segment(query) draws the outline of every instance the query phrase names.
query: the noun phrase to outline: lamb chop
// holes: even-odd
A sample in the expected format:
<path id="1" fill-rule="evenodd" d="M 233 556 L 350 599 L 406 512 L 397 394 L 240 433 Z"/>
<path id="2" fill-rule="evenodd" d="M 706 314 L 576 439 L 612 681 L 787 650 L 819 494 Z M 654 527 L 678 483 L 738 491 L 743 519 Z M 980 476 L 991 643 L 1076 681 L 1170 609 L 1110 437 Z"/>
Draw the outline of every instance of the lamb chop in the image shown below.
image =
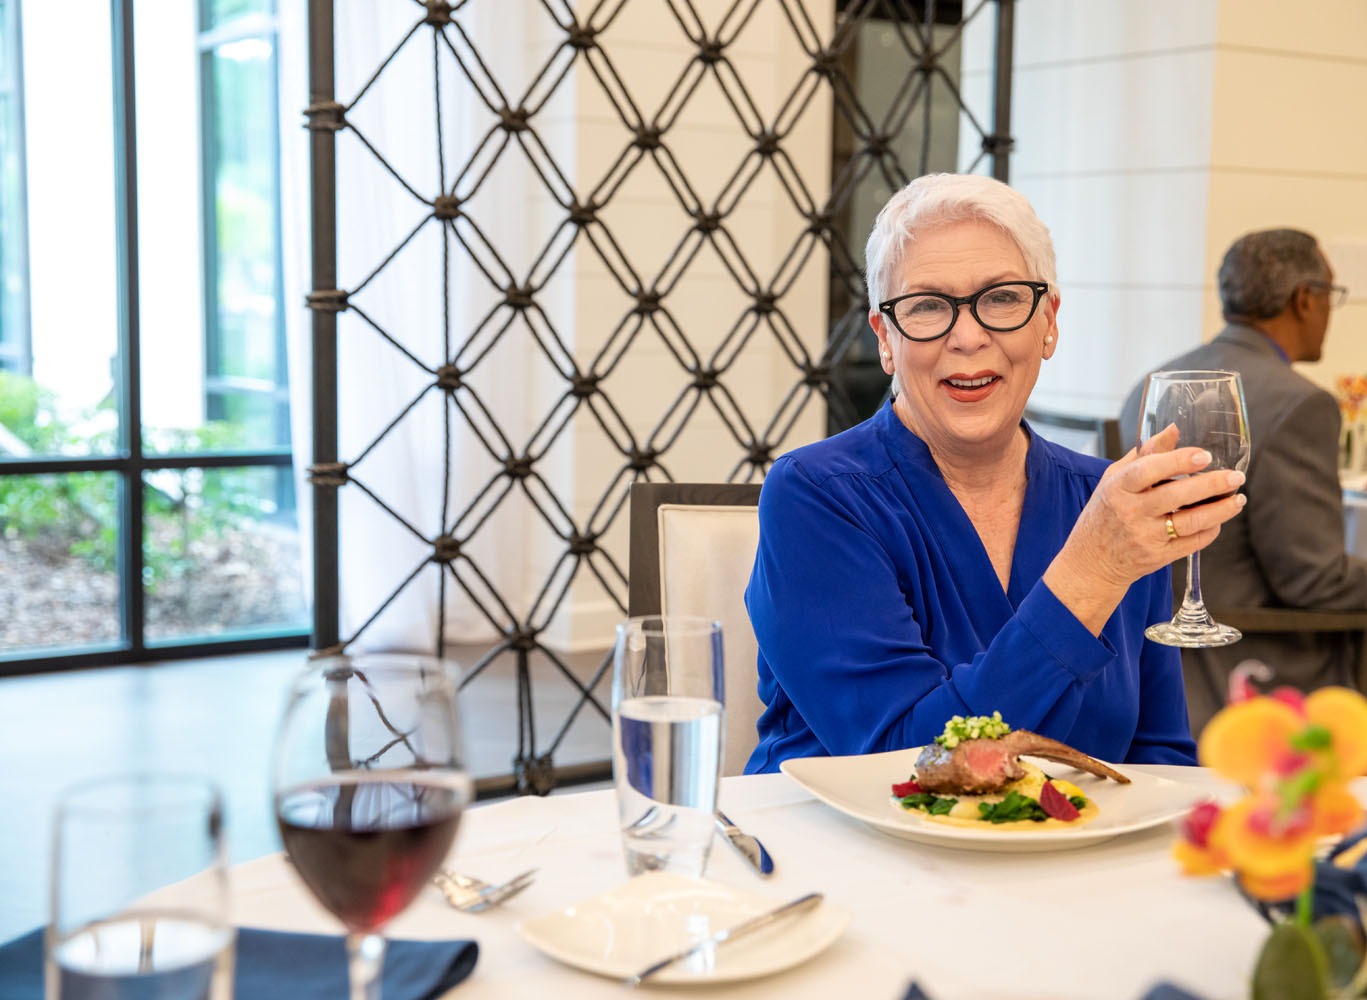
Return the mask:
<path id="1" fill-rule="evenodd" d="M 1061 742 L 1024 730 L 1015 730 L 1000 738 L 992 739 L 983 738 L 964 740 L 951 750 L 934 742 L 923 749 L 916 762 L 916 782 L 924 791 L 936 794 L 984 794 L 1002 791 L 1008 784 L 1023 777 L 1026 773 L 1019 763 L 1019 756 L 1030 755 L 1069 765 L 1092 774 L 1128 784 L 1130 779 L 1107 765 Z"/>

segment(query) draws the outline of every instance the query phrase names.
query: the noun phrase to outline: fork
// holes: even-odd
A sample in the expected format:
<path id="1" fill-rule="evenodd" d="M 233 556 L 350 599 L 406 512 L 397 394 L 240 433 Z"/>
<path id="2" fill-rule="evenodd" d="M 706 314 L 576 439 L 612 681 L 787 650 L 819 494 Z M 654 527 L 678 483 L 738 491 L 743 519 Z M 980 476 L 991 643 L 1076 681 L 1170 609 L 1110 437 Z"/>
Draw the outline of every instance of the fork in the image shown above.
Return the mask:
<path id="1" fill-rule="evenodd" d="M 481 912 L 499 905 L 525 889 L 532 881 L 538 869 L 532 868 L 500 884 L 492 884 L 472 876 L 441 869 L 433 877 L 433 882 L 442 892 L 451 906 L 465 912 Z"/>

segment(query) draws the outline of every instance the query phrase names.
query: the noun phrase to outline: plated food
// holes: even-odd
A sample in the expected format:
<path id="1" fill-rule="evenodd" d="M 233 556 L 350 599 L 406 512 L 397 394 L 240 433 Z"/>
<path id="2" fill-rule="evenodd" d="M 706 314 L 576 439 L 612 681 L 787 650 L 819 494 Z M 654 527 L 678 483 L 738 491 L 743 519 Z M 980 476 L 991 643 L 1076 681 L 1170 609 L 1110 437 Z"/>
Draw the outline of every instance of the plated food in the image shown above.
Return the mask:
<path id="1" fill-rule="evenodd" d="M 996 711 L 992 716 L 953 717 L 935 742 L 921 749 L 909 780 L 892 783 L 893 802 L 899 809 L 920 811 L 935 822 L 976 827 L 984 825 L 1011 830 L 1083 825 L 1099 815 L 1098 805 L 1075 783 L 1049 774 L 1038 764 L 1022 759 L 1025 755 L 1058 763 L 1122 784 L 1129 784 L 1131 779 L 1100 761 L 1058 741 L 1024 730 L 1013 730 Z"/>
<path id="2" fill-rule="evenodd" d="M 1211 795 L 1211 786 L 1188 768 L 1129 765 L 1120 768 L 1132 783 L 1124 784 L 1039 758 L 1025 761 L 1074 784 L 1097 806 L 1097 817 L 1086 823 L 1032 823 L 1009 829 L 982 822 L 953 824 L 937 821 L 924 811 L 903 809 L 889 794 L 892 778 L 913 774 L 923 746 L 899 750 L 852 756 L 791 758 L 780 764 L 781 770 L 805 790 L 837 812 L 889 836 L 938 847 L 997 853 L 1069 850 L 1095 845 L 1114 837 L 1160 827 L 1185 814 L 1194 802 Z"/>

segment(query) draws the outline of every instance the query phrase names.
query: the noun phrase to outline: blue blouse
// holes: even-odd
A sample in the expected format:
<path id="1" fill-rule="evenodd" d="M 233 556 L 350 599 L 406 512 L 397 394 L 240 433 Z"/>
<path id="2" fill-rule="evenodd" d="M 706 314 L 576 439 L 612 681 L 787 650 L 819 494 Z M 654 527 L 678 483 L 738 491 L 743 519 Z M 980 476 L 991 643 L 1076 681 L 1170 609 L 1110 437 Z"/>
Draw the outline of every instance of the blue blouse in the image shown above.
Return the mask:
<path id="1" fill-rule="evenodd" d="M 874 417 L 847 431 L 777 459 L 764 482 L 759 507 L 761 539 L 745 599 L 758 642 L 759 694 L 765 706 L 747 773 L 774 771 L 789 757 L 863 754 L 923 745 L 933 740 L 950 716 L 1000 713 L 1009 724 L 1058 739 L 1105 761 L 1195 764 L 1195 747 L 1189 730 L 1179 650 L 1144 640 L 1144 628 L 1173 614 L 1169 568 L 1134 583 L 1097 638 L 1040 582 L 1105 470 L 1107 461 L 1072 452 L 1031 433 L 1026 462 L 1027 483 L 1008 587 L 1004 593 L 984 546 L 923 442 L 885 405 Z"/>

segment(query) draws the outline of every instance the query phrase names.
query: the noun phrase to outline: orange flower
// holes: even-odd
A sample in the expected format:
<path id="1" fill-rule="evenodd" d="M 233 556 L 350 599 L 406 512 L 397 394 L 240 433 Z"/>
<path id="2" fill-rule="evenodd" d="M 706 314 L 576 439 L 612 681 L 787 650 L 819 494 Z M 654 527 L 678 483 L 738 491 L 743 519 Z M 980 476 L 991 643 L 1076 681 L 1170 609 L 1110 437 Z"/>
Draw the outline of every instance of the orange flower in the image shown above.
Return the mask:
<path id="1" fill-rule="evenodd" d="M 1312 829 L 1316 836 L 1327 836 L 1347 834 L 1356 828 L 1362 819 L 1364 811 L 1357 799 L 1344 783 L 1337 781 L 1325 782 L 1311 797 L 1310 806 L 1312 813 Z"/>
<path id="2" fill-rule="evenodd" d="M 1200 762 L 1245 787 L 1253 787 L 1285 757 L 1293 735 L 1304 727 L 1304 719 L 1294 708 L 1282 701 L 1262 695 L 1225 707 L 1213 717 L 1202 732 L 1198 746 Z"/>
<path id="3" fill-rule="evenodd" d="M 1224 811 L 1211 833 L 1211 843 L 1214 850 L 1223 853 L 1249 893 L 1267 900 L 1280 900 L 1294 895 L 1309 884 L 1312 877 L 1317 838 L 1309 809 L 1297 809 L 1288 811 L 1273 793 L 1247 797 Z"/>
<path id="4" fill-rule="evenodd" d="M 1319 689 L 1307 696 L 1305 703 L 1306 718 L 1312 723 L 1323 726 L 1330 732 L 1332 739 L 1332 755 L 1336 762 L 1336 775 L 1346 779 L 1367 773 L 1367 698 L 1357 691 L 1343 687 L 1332 686 Z"/>
<path id="5" fill-rule="evenodd" d="M 1210 838 L 1214 827 L 1221 817 L 1221 809 L 1214 801 L 1206 801 L 1195 806 L 1184 819 L 1181 826 L 1182 837 L 1174 844 L 1173 855 L 1181 865 L 1185 874 L 1193 876 L 1215 875 L 1229 867 L 1229 860 L 1222 850 L 1218 850 L 1211 845 Z"/>
<path id="6" fill-rule="evenodd" d="M 1183 874 L 1194 877 L 1216 876 L 1229 868 L 1228 860 L 1223 856 L 1179 838 L 1173 845 L 1172 854 L 1181 866 Z"/>
<path id="7" fill-rule="evenodd" d="M 1291 899 L 1310 887 L 1313 881 L 1314 869 L 1313 865 L 1307 865 L 1279 873 L 1276 877 L 1265 878 L 1241 871 L 1238 875 L 1240 883 L 1249 895 L 1265 901 L 1275 901 Z"/>

